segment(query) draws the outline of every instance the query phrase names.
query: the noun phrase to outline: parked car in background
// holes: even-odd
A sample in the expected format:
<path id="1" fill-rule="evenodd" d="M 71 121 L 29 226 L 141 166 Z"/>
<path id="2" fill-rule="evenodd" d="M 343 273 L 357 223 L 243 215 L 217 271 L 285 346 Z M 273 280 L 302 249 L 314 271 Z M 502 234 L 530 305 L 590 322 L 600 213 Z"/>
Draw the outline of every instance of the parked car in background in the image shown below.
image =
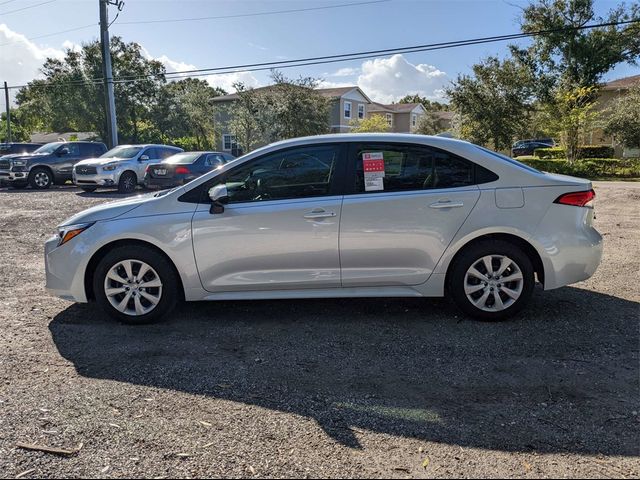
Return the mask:
<path id="1" fill-rule="evenodd" d="M 583 280 L 594 274 L 602 255 L 602 238 L 593 225 L 593 190 L 590 180 L 544 173 L 509 158 L 464 141 L 412 134 L 339 134 L 294 139 L 265 146 L 173 190 L 135 197 L 86 210 L 64 221 L 45 246 L 46 288 L 55 295 L 79 302 L 94 300 L 112 316 L 128 323 L 150 323 L 169 313 L 179 300 L 225 300 L 378 297 L 427 297 L 449 295 L 465 313 L 481 319 L 500 320 L 521 310 L 532 295 L 537 279 L 546 291 Z"/>
<path id="2" fill-rule="evenodd" d="M 14 155 L 0 157 L 0 178 L 14 188 L 24 188 L 28 185 L 35 189 L 48 189 L 53 183 L 60 184 L 72 179 L 72 171 L 74 165 L 84 159 L 101 155 L 107 150 L 105 144 L 97 142 L 73 141 L 75 142 L 53 142 L 41 146 L 30 154 Z"/>
<path id="3" fill-rule="evenodd" d="M 95 191 L 98 187 L 117 188 L 120 193 L 132 193 L 138 184 L 142 185 L 146 168 L 151 164 L 158 163 L 175 154 L 184 151 L 180 148 L 166 145 L 145 144 L 143 145 L 120 145 L 110 150 L 98 158 L 93 158 L 85 160 L 76 164 L 73 170 L 73 182 L 84 191 L 88 192 Z"/>
<path id="4" fill-rule="evenodd" d="M 521 140 L 515 143 L 512 147 L 512 157 L 515 157 L 529 155 L 533 155 L 535 148 L 549 148 L 555 146 L 554 140 L 550 138 L 542 138 L 544 139 L 539 139 Z"/>
<path id="5" fill-rule="evenodd" d="M 148 188 L 171 188 L 176 186 L 183 185 L 207 172 L 219 168 L 236 157 L 228 153 L 203 151 L 205 152 L 184 152 L 176 154 L 164 160 L 160 163 L 147 166 L 144 178 L 144 186 Z"/>
<path id="6" fill-rule="evenodd" d="M 0 157 L 2 156 L 16 154 L 24 154 L 31 153 L 42 146 L 44 144 L 38 143 L 32 143 L 15 142 L 11 143 L 0 143 Z"/>

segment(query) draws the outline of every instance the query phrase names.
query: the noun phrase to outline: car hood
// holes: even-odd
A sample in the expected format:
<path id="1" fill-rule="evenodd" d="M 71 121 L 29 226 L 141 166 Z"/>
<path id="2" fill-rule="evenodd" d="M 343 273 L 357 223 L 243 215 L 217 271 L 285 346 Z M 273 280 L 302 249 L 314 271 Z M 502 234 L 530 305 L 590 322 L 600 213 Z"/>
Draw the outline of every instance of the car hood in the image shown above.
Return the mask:
<path id="1" fill-rule="evenodd" d="M 1 157 L 4 160 L 28 160 L 34 158 L 39 157 L 44 154 L 35 154 L 31 153 L 31 154 L 20 153 L 18 154 L 8 154 Z"/>
<path id="2" fill-rule="evenodd" d="M 149 193 L 100 205 L 84 210 L 65 220 L 60 226 L 70 225 L 100 221 L 112 219 L 122 215 L 146 203 L 157 200 L 157 193 Z"/>
<path id="3" fill-rule="evenodd" d="M 121 161 L 132 160 L 131 158 L 120 158 L 116 157 L 110 158 L 99 158 L 91 158 L 79 161 L 76 165 L 84 165 L 99 166 Z"/>

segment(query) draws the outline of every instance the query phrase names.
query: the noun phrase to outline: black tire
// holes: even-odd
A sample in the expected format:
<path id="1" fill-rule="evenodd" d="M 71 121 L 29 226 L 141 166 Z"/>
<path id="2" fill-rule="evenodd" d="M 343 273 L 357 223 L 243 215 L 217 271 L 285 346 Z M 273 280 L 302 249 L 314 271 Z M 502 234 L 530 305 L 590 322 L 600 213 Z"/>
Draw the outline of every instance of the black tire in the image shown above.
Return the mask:
<path id="1" fill-rule="evenodd" d="M 532 294 L 535 282 L 533 266 L 531 260 L 518 246 L 505 241 L 497 240 L 495 241 L 482 241 L 466 247 L 457 257 L 451 267 L 448 284 L 448 293 L 456 305 L 466 314 L 473 318 L 490 321 L 499 321 L 511 317 L 522 309 L 528 302 Z M 468 285 L 472 288 L 476 286 L 482 288 L 477 292 L 471 293 L 473 299 L 477 301 L 487 292 L 485 307 L 492 308 L 497 308 L 496 301 L 512 302 L 502 310 L 487 311 L 473 304 L 465 292 L 466 276 L 470 268 L 477 265 L 479 272 L 486 275 L 486 269 L 483 263 L 477 264 L 486 256 L 499 256 L 508 257 L 515 265 L 511 265 L 502 278 L 510 276 L 519 269 L 522 276 L 522 282 L 519 296 L 513 303 L 512 298 L 503 291 L 504 287 L 513 292 L 516 284 L 512 282 L 502 284 L 500 279 L 492 277 L 486 281 L 477 280 L 477 285 Z M 500 259 L 493 258 L 494 272 L 498 269 Z M 476 281 L 474 277 L 468 281 Z M 500 296 L 497 301 L 495 295 Z"/>
<path id="2" fill-rule="evenodd" d="M 120 177 L 118 185 L 118 193 L 131 193 L 135 191 L 137 184 L 137 177 L 135 173 L 130 171 L 125 171 Z"/>
<path id="3" fill-rule="evenodd" d="M 31 188 L 41 190 L 49 189 L 53 183 L 53 177 L 51 171 L 46 168 L 42 167 L 37 167 L 30 171 L 28 182 Z"/>
<path id="4" fill-rule="evenodd" d="M 19 190 L 24 189 L 28 186 L 28 182 L 11 182 L 9 185 L 10 188 L 13 189 Z"/>
<path id="5" fill-rule="evenodd" d="M 96 187 L 80 187 L 83 191 L 89 193 L 93 192 L 98 188 Z"/>
<path id="6" fill-rule="evenodd" d="M 135 325 L 154 323 L 162 320 L 174 309 L 180 296 L 179 287 L 180 283 L 177 274 L 167 258 L 160 253 L 150 248 L 136 245 L 128 246 L 124 245 L 113 249 L 100 261 L 94 273 L 93 282 L 93 291 L 97 302 L 110 317 L 125 323 Z M 135 269 L 135 262 L 144 262 L 156 271 L 162 284 L 162 288 L 159 302 L 150 312 L 140 315 L 129 315 L 118 310 L 110 303 L 105 291 L 105 284 L 106 276 L 115 265 L 126 260 L 133 260 Z M 124 295 L 112 297 L 117 301 L 124 299 Z M 133 308 L 134 297 L 126 303 Z M 138 274 L 134 269 L 133 273 Z"/>

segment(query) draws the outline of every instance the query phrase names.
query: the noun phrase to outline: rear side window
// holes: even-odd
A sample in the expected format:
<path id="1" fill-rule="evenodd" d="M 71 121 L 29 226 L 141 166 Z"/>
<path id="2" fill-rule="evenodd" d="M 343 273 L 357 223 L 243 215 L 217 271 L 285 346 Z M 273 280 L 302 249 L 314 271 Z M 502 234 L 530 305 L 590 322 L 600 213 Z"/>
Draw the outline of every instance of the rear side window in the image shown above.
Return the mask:
<path id="1" fill-rule="evenodd" d="M 461 187 L 497 180 L 497 176 L 480 166 L 448 152 L 427 146 L 403 145 L 361 144 L 356 147 L 355 193 L 411 191 L 433 189 Z"/>
<path id="2" fill-rule="evenodd" d="M 161 158 L 159 149 L 154 147 L 149 147 L 151 148 L 147 148 L 143 154 L 143 155 L 147 155 L 151 160 L 156 160 Z"/>
<path id="3" fill-rule="evenodd" d="M 160 154 L 159 158 L 161 159 L 165 159 L 177 153 L 180 153 L 179 150 L 170 149 L 166 148 L 162 148 L 160 149 L 156 149 L 160 151 L 159 154 Z"/>

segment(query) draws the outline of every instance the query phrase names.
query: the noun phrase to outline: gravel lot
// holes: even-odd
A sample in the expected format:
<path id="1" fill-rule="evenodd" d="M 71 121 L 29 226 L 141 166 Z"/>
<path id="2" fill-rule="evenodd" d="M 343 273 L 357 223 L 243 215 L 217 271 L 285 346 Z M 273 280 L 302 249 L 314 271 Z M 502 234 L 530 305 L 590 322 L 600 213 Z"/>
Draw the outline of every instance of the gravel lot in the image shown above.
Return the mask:
<path id="1" fill-rule="evenodd" d="M 112 193 L 81 194 L 68 186 L 45 192 L 0 190 L 0 273 L 4 286 L 0 301 L 0 477 L 8 477 L 244 477 L 640 477 L 640 358 L 640 183 L 597 182 L 597 228 L 605 235 L 605 255 L 600 269 L 590 281 L 546 293 L 538 288 L 529 308 L 515 320 L 500 324 L 470 322 L 446 301 L 421 299 L 222 302 L 181 305 L 171 321 L 155 326 L 129 327 L 114 323 L 92 306 L 77 305 L 45 295 L 42 244 L 65 217 L 87 207 L 119 197 Z M 67 448 L 82 447 L 77 454 L 65 457 L 15 447 L 20 442 Z"/>

